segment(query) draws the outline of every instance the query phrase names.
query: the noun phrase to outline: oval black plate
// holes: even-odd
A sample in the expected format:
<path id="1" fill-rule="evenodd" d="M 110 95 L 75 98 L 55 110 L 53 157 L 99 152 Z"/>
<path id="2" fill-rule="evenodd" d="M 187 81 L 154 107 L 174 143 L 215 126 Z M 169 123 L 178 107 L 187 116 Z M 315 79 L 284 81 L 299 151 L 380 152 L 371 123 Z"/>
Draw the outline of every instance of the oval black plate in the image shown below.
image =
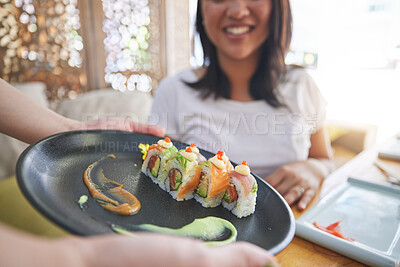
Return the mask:
<path id="1" fill-rule="evenodd" d="M 238 240 L 248 241 L 266 249 L 275 254 L 287 246 L 293 238 L 295 230 L 294 217 L 289 207 L 280 195 L 271 187 L 257 176 L 258 186 L 258 193 L 255 213 L 248 217 L 239 219 L 221 206 L 214 208 L 204 208 L 194 200 L 180 202 L 176 201 L 166 192 L 161 189 L 146 176 L 141 173 L 142 155 L 138 147 L 138 143 L 152 144 L 157 142 L 159 138 L 148 135 L 115 131 L 95 130 L 97 131 L 84 131 L 68 132 L 54 135 L 37 142 L 26 149 L 18 160 L 16 174 L 20 188 L 29 201 L 42 213 L 54 222 L 72 233 L 83 235 L 91 235 L 113 233 L 109 224 L 141 224 L 145 223 L 174 228 L 178 228 L 193 221 L 194 219 L 209 216 L 217 216 L 228 220 L 234 224 L 238 231 Z M 80 196 L 84 194 L 89 195 L 88 190 L 81 179 L 88 165 L 111 153 L 115 155 L 117 159 L 107 159 L 104 163 L 104 172 L 105 176 L 124 185 L 124 188 L 138 197 L 142 204 L 142 209 L 138 214 L 130 216 L 123 216 L 112 213 L 102 208 L 93 198 L 89 197 L 86 209 L 82 210 L 77 203 Z M 186 144 L 174 142 L 178 149 L 184 148 Z M 207 158 L 214 155 L 205 151 L 201 151 Z"/>

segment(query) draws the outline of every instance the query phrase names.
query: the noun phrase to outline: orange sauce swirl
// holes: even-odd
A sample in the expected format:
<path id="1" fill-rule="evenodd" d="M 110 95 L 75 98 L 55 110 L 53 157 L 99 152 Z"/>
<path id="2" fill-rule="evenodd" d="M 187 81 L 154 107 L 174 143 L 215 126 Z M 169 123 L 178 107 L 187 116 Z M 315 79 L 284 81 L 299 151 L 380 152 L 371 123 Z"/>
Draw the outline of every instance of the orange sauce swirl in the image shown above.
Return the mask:
<path id="1" fill-rule="evenodd" d="M 124 189 L 123 190 L 123 185 L 116 182 L 105 177 L 102 170 L 99 174 L 99 183 L 94 183 L 90 173 L 94 166 L 107 158 L 117 158 L 112 154 L 111 154 L 95 162 L 88 166 L 83 175 L 84 182 L 88 189 L 90 193 L 100 204 L 105 209 L 118 214 L 123 215 L 129 215 L 136 214 L 141 208 L 141 204 L 139 200 L 132 194 Z M 123 201 L 118 201 L 109 197 L 103 193 L 108 192 L 112 196 Z M 109 184 L 115 185 L 114 187 L 110 188 L 106 186 L 107 182 Z"/>

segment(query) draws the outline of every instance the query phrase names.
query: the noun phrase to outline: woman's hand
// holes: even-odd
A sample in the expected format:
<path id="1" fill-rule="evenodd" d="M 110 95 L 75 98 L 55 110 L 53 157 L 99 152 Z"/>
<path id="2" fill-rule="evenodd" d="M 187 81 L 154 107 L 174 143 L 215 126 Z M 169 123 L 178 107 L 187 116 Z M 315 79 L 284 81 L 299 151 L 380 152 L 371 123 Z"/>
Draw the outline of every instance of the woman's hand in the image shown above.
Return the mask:
<path id="1" fill-rule="evenodd" d="M 307 160 L 290 163 L 279 168 L 267 177 L 264 179 L 273 187 L 285 198 L 289 205 L 291 205 L 298 201 L 298 207 L 300 210 L 304 210 L 310 202 L 316 193 L 322 181 L 328 174 L 334 170 L 333 154 L 327 130 L 325 125 L 310 136 L 311 146 L 309 150 L 309 157 Z"/>
<path id="2" fill-rule="evenodd" d="M 328 159 L 314 159 L 310 158 L 309 160 L 290 163 L 279 168 L 264 179 L 279 192 L 285 199 L 290 206 L 298 201 L 298 207 L 300 210 L 304 210 L 310 202 L 316 193 L 323 179 L 332 170 L 332 162 Z"/>

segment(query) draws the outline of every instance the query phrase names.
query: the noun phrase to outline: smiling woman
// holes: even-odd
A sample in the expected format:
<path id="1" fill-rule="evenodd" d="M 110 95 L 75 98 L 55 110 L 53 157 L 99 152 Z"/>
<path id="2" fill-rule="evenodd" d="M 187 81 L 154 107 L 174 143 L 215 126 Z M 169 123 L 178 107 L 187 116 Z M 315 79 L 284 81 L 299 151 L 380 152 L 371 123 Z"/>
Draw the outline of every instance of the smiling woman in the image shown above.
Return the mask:
<path id="1" fill-rule="evenodd" d="M 247 101 L 254 99 L 263 99 L 276 108 L 281 105 L 272 90 L 276 87 L 278 80 L 285 68 L 283 58 L 289 48 L 291 37 L 291 19 L 290 4 L 286 1 L 269 0 L 259 1 L 217 1 L 207 0 L 203 2 L 199 1 L 199 7 L 197 13 L 196 28 L 199 34 L 204 53 L 204 58 L 208 66 L 203 77 L 196 82 L 191 84 L 191 87 L 203 90 L 205 96 L 209 96 L 214 92 L 217 97 L 231 98 L 232 100 Z M 236 72 L 234 66 L 240 59 L 244 71 Z M 243 87 L 247 87 L 250 82 L 249 90 L 242 90 Z M 230 75 L 230 82 L 225 75 Z"/>
<path id="2" fill-rule="evenodd" d="M 200 147 L 211 151 L 224 150 L 236 163 L 246 159 L 257 174 L 263 177 L 283 195 L 289 204 L 297 202 L 300 209 L 304 209 L 314 195 L 322 179 L 332 170 L 331 157 L 331 149 L 324 124 L 326 103 L 311 77 L 301 68 L 285 65 L 284 59 L 289 48 L 292 31 L 291 27 L 292 17 L 288 0 L 259 0 L 255 1 L 241 0 L 199 0 L 197 10 L 196 29 L 199 34 L 204 53 L 204 64 L 201 68 L 182 72 L 161 82 L 155 97 L 150 121 L 164 126 L 171 137 L 187 143 L 196 143 Z"/>
<path id="3" fill-rule="evenodd" d="M 272 7 L 272 1 L 254 1 L 247 3 L 240 1 L 204 1 L 201 7 L 203 14 L 208 14 L 204 18 L 203 22 L 205 30 L 210 40 L 217 48 L 218 57 L 221 61 L 228 60 L 242 59 L 251 55 L 257 58 L 261 53 L 261 45 L 266 39 L 268 35 L 269 20 Z M 248 15 L 253 14 L 252 17 Z"/>

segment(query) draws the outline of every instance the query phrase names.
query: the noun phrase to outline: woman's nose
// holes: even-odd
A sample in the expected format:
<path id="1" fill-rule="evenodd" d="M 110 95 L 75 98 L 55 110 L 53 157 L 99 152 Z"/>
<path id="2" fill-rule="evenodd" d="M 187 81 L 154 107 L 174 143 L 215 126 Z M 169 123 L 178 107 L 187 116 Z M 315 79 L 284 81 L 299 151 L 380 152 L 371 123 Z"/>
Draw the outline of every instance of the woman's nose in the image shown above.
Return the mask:
<path id="1" fill-rule="evenodd" d="M 250 14 L 250 10 L 249 10 L 247 1 L 245 0 L 229 0 L 228 3 L 227 15 L 232 18 L 236 19 L 240 19 Z"/>

